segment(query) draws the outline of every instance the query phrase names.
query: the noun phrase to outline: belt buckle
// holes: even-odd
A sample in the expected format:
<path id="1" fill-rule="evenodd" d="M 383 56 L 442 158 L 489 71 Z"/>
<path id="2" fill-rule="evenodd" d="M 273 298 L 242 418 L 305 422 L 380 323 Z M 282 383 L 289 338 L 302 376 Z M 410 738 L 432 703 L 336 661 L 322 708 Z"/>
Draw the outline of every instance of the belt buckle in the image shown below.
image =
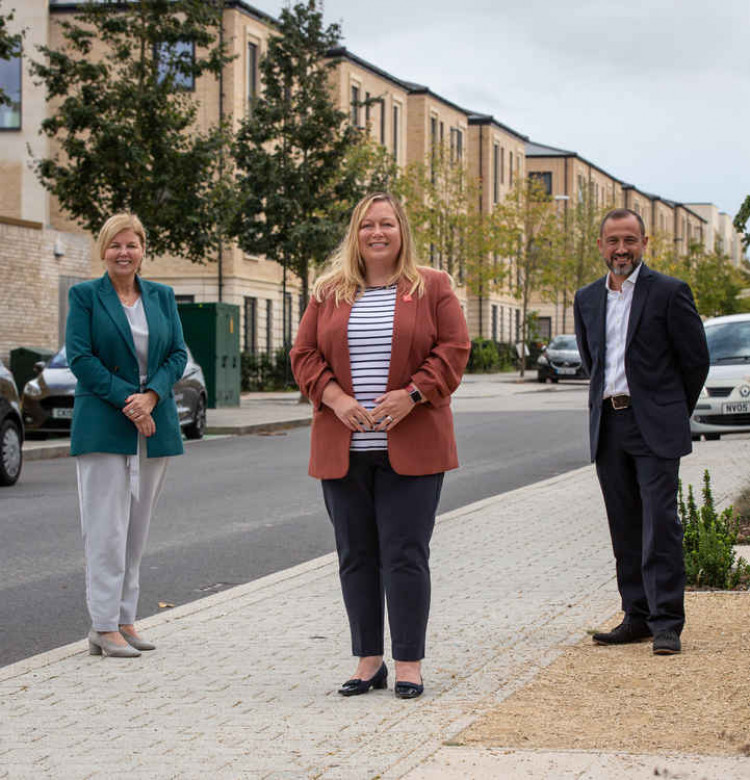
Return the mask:
<path id="1" fill-rule="evenodd" d="M 618 395 L 616 396 L 611 396 L 610 399 L 612 406 L 614 410 L 622 410 L 627 409 L 630 405 L 630 400 L 629 396 L 625 395 Z"/>

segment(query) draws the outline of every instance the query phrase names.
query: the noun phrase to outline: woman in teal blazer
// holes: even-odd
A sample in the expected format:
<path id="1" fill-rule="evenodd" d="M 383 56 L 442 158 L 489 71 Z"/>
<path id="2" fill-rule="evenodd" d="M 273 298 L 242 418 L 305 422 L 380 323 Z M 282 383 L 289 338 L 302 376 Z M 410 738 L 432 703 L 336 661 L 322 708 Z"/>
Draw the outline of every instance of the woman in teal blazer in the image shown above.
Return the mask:
<path id="1" fill-rule="evenodd" d="M 76 456 L 81 516 L 86 562 L 86 594 L 92 624 L 89 639 L 90 653 L 132 658 L 155 646 L 139 637 L 134 626 L 139 588 L 139 569 L 153 511 L 163 486 L 168 456 L 181 455 L 183 448 L 179 420 L 172 387 L 185 370 L 187 354 L 172 288 L 141 279 L 139 273 L 146 244 L 145 230 L 135 214 L 117 214 L 106 221 L 96 245 L 107 270 L 103 277 L 71 287 L 65 343 L 70 367 L 77 379 L 71 436 L 71 454 Z"/>

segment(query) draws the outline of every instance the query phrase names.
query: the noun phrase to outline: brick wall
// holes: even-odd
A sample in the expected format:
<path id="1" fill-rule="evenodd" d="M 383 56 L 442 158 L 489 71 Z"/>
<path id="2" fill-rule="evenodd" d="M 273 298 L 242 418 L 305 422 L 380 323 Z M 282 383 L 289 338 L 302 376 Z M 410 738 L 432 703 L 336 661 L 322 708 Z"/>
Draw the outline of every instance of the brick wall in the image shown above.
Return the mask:
<path id="1" fill-rule="evenodd" d="M 37 227 L 10 224 L 0 218 L 0 358 L 7 363 L 10 349 L 21 346 L 57 349 L 61 340 L 60 326 L 65 313 L 60 308 L 61 292 L 64 301 L 67 288 L 72 281 L 90 278 L 90 238 L 85 235 L 75 235 Z M 55 257 L 55 244 L 64 253 L 62 257 Z"/>

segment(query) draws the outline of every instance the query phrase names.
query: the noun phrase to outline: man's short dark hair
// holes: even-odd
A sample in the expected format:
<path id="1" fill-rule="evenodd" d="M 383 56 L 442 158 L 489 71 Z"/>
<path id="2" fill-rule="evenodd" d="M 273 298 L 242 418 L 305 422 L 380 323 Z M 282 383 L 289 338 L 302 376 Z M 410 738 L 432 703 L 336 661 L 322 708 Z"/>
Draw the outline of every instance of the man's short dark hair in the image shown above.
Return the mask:
<path id="1" fill-rule="evenodd" d="M 606 222 L 610 220 L 615 220 L 624 219 L 630 216 L 634 216 L 637 220 L 640 228 L 641 235 L 645 237 L 646 233 L 645 224 L 641 216 L 636 211 L 626 208 L 615 208 L 617 209 L 610 210 L 603 218 L 600 224 L 599 236 L 603 236 L 603 229 Z"/>

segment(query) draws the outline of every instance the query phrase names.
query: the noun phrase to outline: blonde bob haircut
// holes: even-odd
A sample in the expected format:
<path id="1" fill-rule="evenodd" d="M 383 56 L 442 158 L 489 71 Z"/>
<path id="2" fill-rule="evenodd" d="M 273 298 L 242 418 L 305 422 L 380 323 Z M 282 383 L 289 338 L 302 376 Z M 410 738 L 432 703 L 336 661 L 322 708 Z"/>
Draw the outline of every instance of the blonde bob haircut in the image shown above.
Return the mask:
<path id="1" fill-rule="evenodd" d="M 341 243 L 328 260 L 328 269 L 316 281 L 313 286 L 313 296 L 319 303 L 333 295 L 336 306 L 343 302 L 353 304 L 357 296 L 365 292 L 366 286 L 366 266 L 359 250 L 359 230 L 369 208 L 376 202 L 386 202 L 392 207 L 400 230 L 401 240 L 401 249 L 396 261 L 396 267 L 392 276 L 386 284 L 393 284 L 405 280 L 411 284 L 409 292 L 421 296 L 424 291 L 424 280 L 418 269 L 414 243 L 406 213 L 400 201 L 388 192 L 374 192 L 367 195 L 358 202 L 352 213 L 346 233 Z"/>
<path id="2" fill-rule="evenodd" d="M 143 251 L 145 254 L 146 246 L 146 235 L 145 230 L 139 218 L 135 214 L 124 212 L 115 214 L 108 219 L 102 227 L 98 235 L 96 245 L 100 259 L 103 261 L 105 257 L 105 252 L 116 236 L 121 232 L 125 230 L 132 230 L 138 237 Z"/>

